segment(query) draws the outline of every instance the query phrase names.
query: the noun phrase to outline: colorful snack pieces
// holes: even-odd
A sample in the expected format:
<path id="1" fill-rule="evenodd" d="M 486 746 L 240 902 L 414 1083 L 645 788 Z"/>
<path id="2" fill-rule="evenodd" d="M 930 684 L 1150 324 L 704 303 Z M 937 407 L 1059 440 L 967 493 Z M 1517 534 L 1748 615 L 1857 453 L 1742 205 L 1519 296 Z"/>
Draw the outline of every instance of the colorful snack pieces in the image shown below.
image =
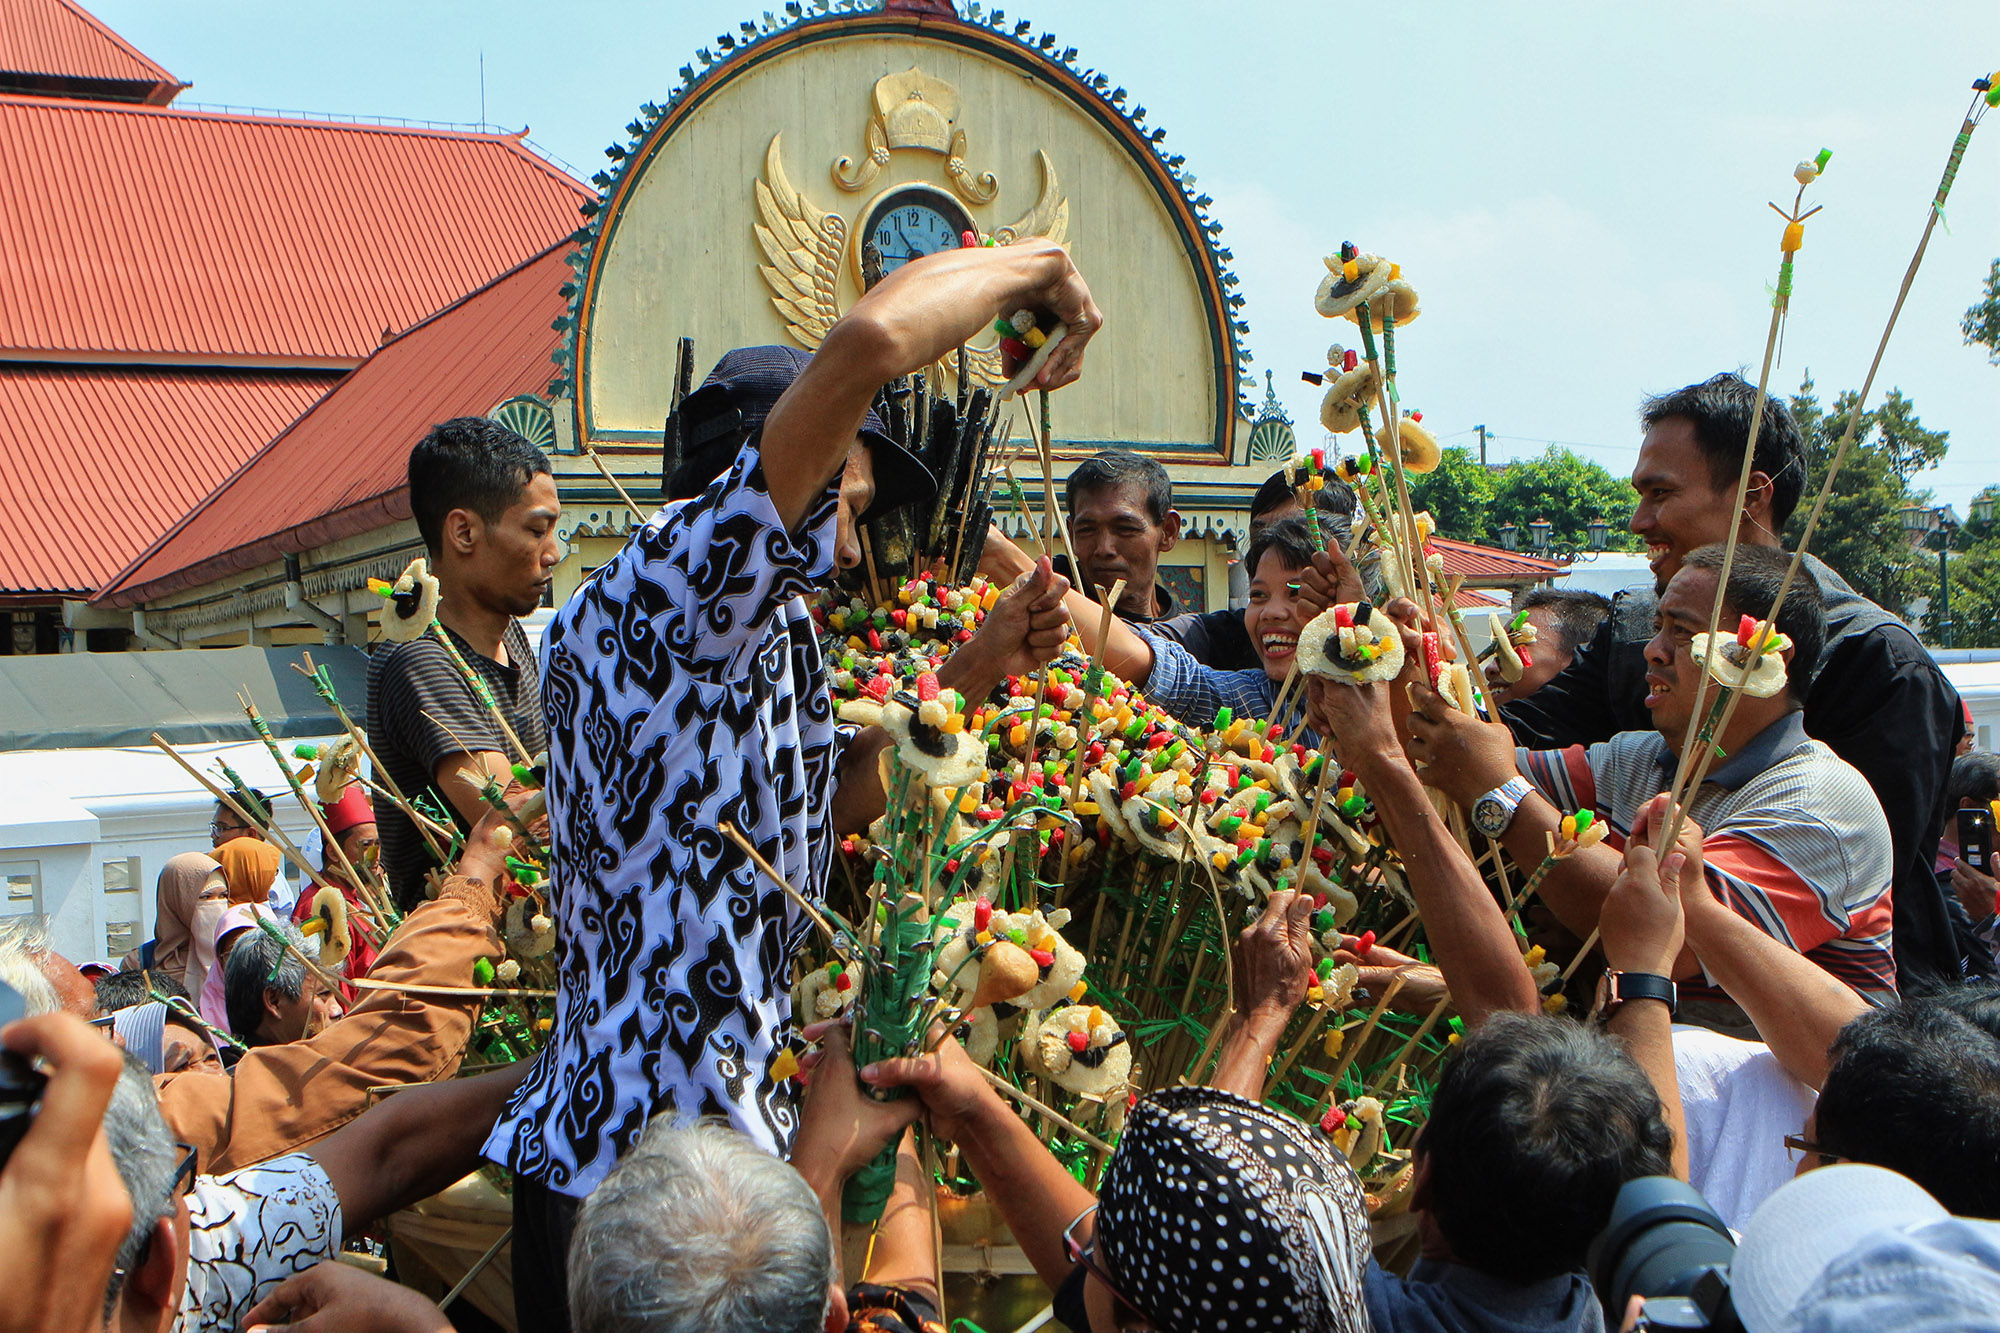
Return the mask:
<path id="1" fill-rule="evenodd" d="M 1334 606 L 1316 617 L 1300 633 L 1296 657 L 1301 669 L 1318 676 L 1357 684 L 1394 679 L 1402 669 L 1405 654 L 1400 631 L 1386 615 L 1366 602 Z"/>

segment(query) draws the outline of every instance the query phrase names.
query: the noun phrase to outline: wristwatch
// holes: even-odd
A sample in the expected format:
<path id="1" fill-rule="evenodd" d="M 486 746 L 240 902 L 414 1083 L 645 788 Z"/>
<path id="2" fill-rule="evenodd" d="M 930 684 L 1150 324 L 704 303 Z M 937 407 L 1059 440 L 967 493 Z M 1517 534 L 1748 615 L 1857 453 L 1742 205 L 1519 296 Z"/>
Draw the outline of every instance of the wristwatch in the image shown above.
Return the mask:
<path id="1" fill-rule="evenodd" d="M 1532 789 L 1524 778 L 1517 775 L 1475 800 L 1471 808 L 1471 818 L 1475 827 L 1488 838 L 1498 839 L 1505 833 L 1521 803 Z"/>
<path id="2" fill-rule="evenodd" d="M 1656 974 L 1637 972 L 1606 971 L 1600 980 L 1594 1012 L 1598 1022 L 1607 1022 L 1626 1001 L 1640 999 L 1658 1000 L 1665 1004 L 1670 1018 L 1677 1012 L 1677 986 L 1670 978 Z"/>

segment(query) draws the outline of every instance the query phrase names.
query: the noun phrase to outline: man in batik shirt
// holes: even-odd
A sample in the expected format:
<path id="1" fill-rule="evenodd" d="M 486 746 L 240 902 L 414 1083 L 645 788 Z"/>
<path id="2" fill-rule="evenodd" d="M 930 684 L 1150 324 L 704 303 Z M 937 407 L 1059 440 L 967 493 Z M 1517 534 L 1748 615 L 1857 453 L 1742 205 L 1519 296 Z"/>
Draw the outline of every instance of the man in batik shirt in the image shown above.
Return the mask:
<path id="1" fill-rule="evenodd" d="M 830 868 L 837 758 L 834 721 L 806 597 L 841 564 L 859 560 L 856 527 L 880 506 L 930 492 L 920 466 L 885 438 L 869 407 L 889 380 L 931 365 L 1001 316 L 1024 307 L 1050 311 L 1070 329 L 1036 378 L 1048 389 L 1070 383 L 1101 317 L 1065 251 L 1047 242 L 943 253 L 899 267 L 833 326 L 811 359 L 772 348 L 731 352 L 682 408 L 705 424 L 685 433 L 681 465 L 667 481 L 672 500 L 558 612 L 543 641 L 543 692 L 551 737 L 547 788 L 560 982 L 551 1040 L 487 1143 L 488 1156 L 515 1172 L 514 1276 L 521 1327 L 567 1329 L 563 1256 L 576 1209 L 656 1113 L 723 1117 L 772 1152 L 786 1152 L 796 1125 L 795 1091 L 769 1072 L 791 1032 L 786 967 L 804 932 L 802 916 L 719 829 L 733 823 L 792 884 L 812 892 Z M 701 395 L 727 398 L 722 411 L 702 410 Z"/>

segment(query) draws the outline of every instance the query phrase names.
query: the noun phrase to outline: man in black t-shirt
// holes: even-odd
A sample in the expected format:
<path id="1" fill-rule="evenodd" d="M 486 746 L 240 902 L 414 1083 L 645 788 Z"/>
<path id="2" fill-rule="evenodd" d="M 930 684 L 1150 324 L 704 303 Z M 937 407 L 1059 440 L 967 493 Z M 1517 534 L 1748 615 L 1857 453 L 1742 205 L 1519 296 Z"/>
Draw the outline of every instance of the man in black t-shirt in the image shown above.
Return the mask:
<path id="1" fill-rule="evenodd" d="M 458 418 L 435 426 L 413 449 L 409 462 L 411 508 L 440 586 L 437 629 L 411 642 L 376 644 L 368 673 L 368 710 L 372 745 L 396 785 L 414 801 L 427 797 L 446 821 L 468 831 L 487 811 L 480 791 L 488 774 L 505 785 L 519 756 L 434 634 L 444 632 L 462 659 L 484 680 L 518 739 L 532 756 L 546 748 L 546 733 L 536 661 L 517 619 L 541 605 L 561 553 L 555 533 L 560 507 L 548 460 L 526 439 L 487 418 Z M 378 795 L 373 803 L 382 841 L 381 860 L 393 892 L 405 910 L 425 896 L 425 877 L 438 863 L 408 816 Z"/>

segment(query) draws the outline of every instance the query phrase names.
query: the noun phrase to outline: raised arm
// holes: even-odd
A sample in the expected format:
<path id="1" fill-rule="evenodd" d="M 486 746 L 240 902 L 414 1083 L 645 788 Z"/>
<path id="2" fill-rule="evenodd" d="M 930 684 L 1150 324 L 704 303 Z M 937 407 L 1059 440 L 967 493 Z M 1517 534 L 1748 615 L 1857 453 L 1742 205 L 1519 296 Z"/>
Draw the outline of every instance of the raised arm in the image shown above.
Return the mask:
<path id="1" fill-rule="evenodd" d="M 1066 251 L 1050 241 L 950 250 L 903 265 L 870 290 L 829 331 L 810 364 L 774 406 L 766 423 L 762 450 L 772 501 L 786 528 L 796 528 L 842 465 L 877 391 L 892 378 L 927 367 L 979 333 L 995 319 L 1024 307 L 1048 309 L 1070 329 L 1044 366 L 1035 383 L 1052 390 L 1076 379 L 1086 342 L 1101 328 L 1102 317 Z"/>
<path id="2" fill-rule="evenodd" d="M 1356 774 L 1372 798 L 1405 865 L 1429 943 L 1460 1014 L 1474 1026 L 1496 1011 L 1539 1012 L 1539 994 L 1499 906 L 1461 847 L 1445 827 L 1400 746 L 1383 685 L 1351 685 L 1312 678 L 1308 681 L 1310 712 L 1316 728 L 1331 728 L 1342 763 Z"/>
<path id="3" fill-rule="evenodd" d="M 1104 667 L 1130 684 L 1143 687 L 1152 669 L 1154 656 L 1151 644 L 1113 613 L 1101 654 Z M 1036 561 L 995 527 L 988 530 L 980 563 L 980 572 L 998 583 L 1011 583 L 1035 568 Z M 1089 597 L 1083 589 L 1071 588 L 1063 599 L 1085 653 L 1098 651 L 1098 629 L 1105 621 L 1103 606 Z"/>

